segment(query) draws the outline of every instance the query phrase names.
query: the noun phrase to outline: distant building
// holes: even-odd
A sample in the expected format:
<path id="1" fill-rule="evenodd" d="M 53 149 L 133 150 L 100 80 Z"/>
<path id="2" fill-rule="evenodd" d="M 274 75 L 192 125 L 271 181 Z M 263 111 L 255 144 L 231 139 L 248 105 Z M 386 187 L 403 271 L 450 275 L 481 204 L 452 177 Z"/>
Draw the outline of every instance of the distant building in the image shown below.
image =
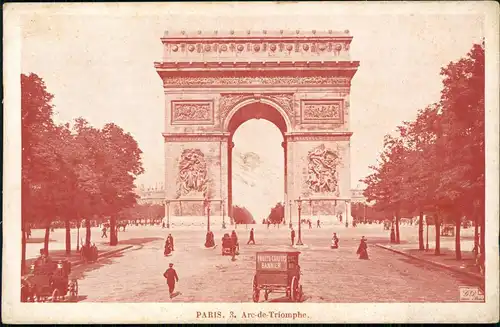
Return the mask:
<path id="1" fill-rule="evenodd" d="M 351 198 L 353 203 L 365 203 L 366 205 L 366 199 L 363 194 L 364 190 L 364 189 L 357 188 L 355 189 L 351 189 Z"/>
<path id="2" fill-rule="evenodd" d="M 152 187 L 145 188 L 142 184 L 141 187 L 136 189 L 136 195 L 137 193 L 139 197 L 138 201 L 137 199 L 138 204 L 153 204 L 162 205 L 164 204 L 165 196 L 165 191 L 163 185 Z"/>

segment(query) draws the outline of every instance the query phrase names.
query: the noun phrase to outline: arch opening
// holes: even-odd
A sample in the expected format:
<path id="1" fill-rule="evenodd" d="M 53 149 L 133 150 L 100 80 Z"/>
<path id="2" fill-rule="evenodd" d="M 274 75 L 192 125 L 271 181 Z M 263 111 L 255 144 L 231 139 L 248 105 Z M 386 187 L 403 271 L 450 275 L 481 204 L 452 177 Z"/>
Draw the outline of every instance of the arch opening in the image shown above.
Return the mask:
<path id="1" fill-rule="evenodd" d="M 270 104 L 259 102 L 254 102 L 236 108 L 227 123 L 226 129 L 229 133 L 228 160 L 227 166 L 228 170 L 228 212 L 232 222 L 236 222 L 232 206 L 243 207 L 249 211 L 257 224 L 261 223 L 263 218 L 267 218 L 271 208 L 279 202 L 284 202 L 286 197 L 286 167 L 287 151 L 285 141 L 285 133 L 289 130 L 289 125 L 281 112 Z"/>

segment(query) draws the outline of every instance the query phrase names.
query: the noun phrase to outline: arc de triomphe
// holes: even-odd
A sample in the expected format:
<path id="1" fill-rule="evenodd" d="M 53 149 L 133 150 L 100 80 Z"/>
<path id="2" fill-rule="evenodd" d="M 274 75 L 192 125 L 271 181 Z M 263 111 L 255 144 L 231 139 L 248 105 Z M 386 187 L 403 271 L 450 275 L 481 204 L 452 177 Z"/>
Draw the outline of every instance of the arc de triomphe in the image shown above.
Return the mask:
<path id="1" fill-rule="evenodd" d="M 209 203 L 212 220 L 221 220 L 223 216 L 230 223 L 232 199 L 231 172 L 232 136 L 239 125 L 252 118 L 266 119 L 274 123 L 282 132 L 285 164 L 284 181 L 285 219 L 288 223 L 291 216 L 296 226 L 298 201 L 300 197 L 303 216 L 321 215 L 322 220 L 341 214 L 350 218 L 350 155 L 349 102 L 351 81 L 358 68 L 360 62 L 350 60 L 349 49 L 352 38 L 348 31 L 341 32 L 299 31 L 187 32 L 166 32 L 161 40 L 163 44 L 163 61 L 155 63 L 156 70 L 163 82 L 165 97 L 165 187 L 166 213 L 173 224 L 206 224 L 205 204 Z M 264 217 L 254 217 L 258 224 Z"/>

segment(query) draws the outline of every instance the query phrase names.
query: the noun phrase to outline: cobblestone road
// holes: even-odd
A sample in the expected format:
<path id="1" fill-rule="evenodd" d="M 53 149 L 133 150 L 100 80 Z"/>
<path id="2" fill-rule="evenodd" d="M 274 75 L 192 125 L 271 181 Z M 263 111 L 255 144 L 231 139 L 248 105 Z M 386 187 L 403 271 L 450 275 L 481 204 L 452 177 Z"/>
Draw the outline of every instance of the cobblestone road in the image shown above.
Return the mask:
<path id="1" fill-rule="evenodd" d="M 237 229 L 241 244 L 241 253 L 233 263 L 228 256 L 221 256 L 219 245 L 214 251 L 202 248 L 206 232 L 198 230 L 171 231 L 175 238 L 175 253 L 169 257 L 163 257 L 163 239 L 168 232 L 157 227 L 140 228 L 135 226 L 120 236 L 130 238 L 135 247 L 119 255 L 89 266 L 76 267 L 74 273 L 79 280 L 79 302 L 252 302 L 252 280 L 255 269 L 255 252 L 270 250 L 294 250 L 289 244 L 288 229 L 266 229 L 261 227 L 255 232 L 257 245 L 245 245 L 249 230 Z M 381 230 L 367 227 L 344 229 L 339 228 L 340 250 L 329 249 L 329 241 L 332 230 L 320 229 L 304 230 L 304 241 L 309 247 L 301 251 L 300 262 L 303 274 L 301 278 L 306 302 L 459 302 L 459 286 L 473 285 L 473 281 L 469 281 L 460 275 L 424 264 L 373 246 L 369 247 L 370 261 L 358 260 L 355 252 L 361 235 L 367 235 L 370 244 L 377 243 L 384 234 Z M 171 301 L 168 295 L 168 288 L 162 275 L 171 261 L 181 278 L 175 289 L 182 293 Z M 270 301 L 286 301 L 283 294 L 272 294 L 268 297 Z M 223 232 L 215 231 L 216 242 L 222 237 Z"/>

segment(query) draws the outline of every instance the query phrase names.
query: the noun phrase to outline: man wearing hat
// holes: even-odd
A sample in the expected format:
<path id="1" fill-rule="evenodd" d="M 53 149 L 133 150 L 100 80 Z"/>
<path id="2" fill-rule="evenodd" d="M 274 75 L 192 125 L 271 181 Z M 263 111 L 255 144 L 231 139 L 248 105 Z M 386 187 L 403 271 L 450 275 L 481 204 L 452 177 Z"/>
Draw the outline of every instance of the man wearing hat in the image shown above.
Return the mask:
<path id="1" fill-rule="evenodd" d="M 170 299 L 171 297 L 172 299 L 174 291 L 175 287 L 175 283 L 179 281 L 178 275 L 173 267 L 173 263 L 169 263 L 169 268 L 165 271 L 164 276 L 167 280 L 167 284 L 169 288 Z"/>

